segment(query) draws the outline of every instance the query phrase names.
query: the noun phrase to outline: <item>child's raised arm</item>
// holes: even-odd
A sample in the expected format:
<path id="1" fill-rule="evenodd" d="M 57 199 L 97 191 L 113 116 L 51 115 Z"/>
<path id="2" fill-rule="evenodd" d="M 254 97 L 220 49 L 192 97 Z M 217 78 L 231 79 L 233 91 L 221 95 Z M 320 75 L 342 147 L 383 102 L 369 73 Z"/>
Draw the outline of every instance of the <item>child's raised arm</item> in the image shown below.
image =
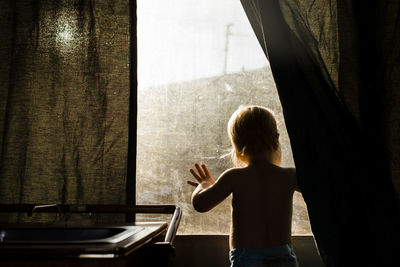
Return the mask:
<path id="1" fill-rule="evenodd" d="M 197 171 L 197 173 L 194 169 L 190 169 L 191 174 L 195 177 L 198 182 L 199 183 L 195 183 L 191 181 L 187 181 L 187 183 L 196 187 L 192 195 L 192 203 L 196 211 L 200 212 L 204 212 L 209 211 L 225 199 L 232 191 L 232 187 L 230 182 L 224 174 L 215 182 L 210 173 L 207 167 L 203 164 L 201 167 L 197 164 L 195 164 Z"/>

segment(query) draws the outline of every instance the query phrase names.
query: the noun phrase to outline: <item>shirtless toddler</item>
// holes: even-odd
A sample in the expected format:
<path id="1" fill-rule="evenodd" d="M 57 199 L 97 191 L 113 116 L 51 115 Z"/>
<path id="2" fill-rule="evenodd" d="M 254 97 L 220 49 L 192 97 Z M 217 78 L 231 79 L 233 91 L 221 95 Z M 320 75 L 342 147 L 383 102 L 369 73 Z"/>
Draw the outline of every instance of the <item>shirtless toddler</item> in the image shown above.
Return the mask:
<path id="1" fill-rule="evenodd" d="M 293 192 L 298 189 L 295 168 L 280 168 L 281 158 L 281 153 L 276 122 L 272 114 L 268 109 L 258 106 L 248 106 L 239 108 L 232 116 L 228 124 L 228 132 L 233 148 L 232 155 L 236 162 L 242 162 L 246 166 L 233 168 L 226 171 L 215 181 L 205 165 L 195 164 L 195 169 L 189 169 L 197 182 L 187 181 L 187 183 L 196 187 L 192 195 L 192 202 L 196 211 L 205 212 L 210 210 L 232 194 L 232 218 L 230 238 L 230 259 L 233 267 L 244 266 L 298 266 L 296 257 L 291 242 L 291 227 Z"/>

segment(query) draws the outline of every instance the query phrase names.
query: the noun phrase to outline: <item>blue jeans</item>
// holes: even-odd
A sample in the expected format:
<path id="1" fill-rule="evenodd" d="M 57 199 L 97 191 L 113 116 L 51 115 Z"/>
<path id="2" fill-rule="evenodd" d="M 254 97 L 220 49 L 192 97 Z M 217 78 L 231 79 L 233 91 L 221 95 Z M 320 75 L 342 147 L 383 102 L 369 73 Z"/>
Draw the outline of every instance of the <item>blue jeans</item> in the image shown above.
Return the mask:
<path id="1" fill-rule="evenodd" d="M 230 255 L 231 267 L 294 267 L 298 267 L 297 259 L 292 245 L 288 244 L 283 246 L 268 248 L 240 248 L 234 249 L 230 251 Z"/>

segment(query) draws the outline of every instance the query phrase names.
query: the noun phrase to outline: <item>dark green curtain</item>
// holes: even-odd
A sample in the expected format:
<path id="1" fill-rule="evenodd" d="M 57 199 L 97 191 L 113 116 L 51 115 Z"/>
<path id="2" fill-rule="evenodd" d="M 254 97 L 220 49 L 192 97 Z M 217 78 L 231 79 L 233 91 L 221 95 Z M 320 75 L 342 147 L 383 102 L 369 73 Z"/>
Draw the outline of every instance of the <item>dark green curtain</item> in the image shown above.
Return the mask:
<path id="1" fill-rule="evenodd" d="M 399 144 L 400 122 L 400 23 L 400 1 L 316 0 L 241 0 L 242 4 L 256 35 L 270 62 L 282 105 L 294 156 L 300 186 L 308 208 L 312 228 L 321 256 L 327 266 L 394 266 L 398 264 L 398 258 L 400 229 L 398 195 L 400 188 Z"/>
<path id="2" fill-rule="evenodd" d="M 0 110 L 0 204 L 16 203 L 67 204 L 124 204 L 126 200 L 126 187 L 129 102 L 129 1 L 95 0 L 65 0 L 61 1 L 45 0 L 19 1 L 0 1 Z M 2 220 L 16 220 L 7 218 L 2 214 Z"/>

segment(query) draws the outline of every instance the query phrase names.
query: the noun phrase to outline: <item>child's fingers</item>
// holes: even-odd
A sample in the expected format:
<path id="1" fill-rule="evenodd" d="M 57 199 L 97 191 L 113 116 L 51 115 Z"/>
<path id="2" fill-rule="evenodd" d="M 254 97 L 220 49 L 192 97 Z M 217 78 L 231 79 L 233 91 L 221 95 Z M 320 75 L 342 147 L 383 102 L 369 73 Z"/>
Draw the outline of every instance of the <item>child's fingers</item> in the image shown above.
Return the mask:
<path id="1" fill-rule="evenodd" d="M 202 166 L 202 167 L 207 177 L 212 177 L 208 169 L 204 163 Z"/>
<path id="2" fill-rule="evenodd" d="M 205 177 L 206 176 L 202 169 L 200 168 L 199 164 L 196 163 L 195 166 L 197 170 L 198 171 L 200 176 L 203 177 Z"/>
<path id="3" fill-rule="evenodd" d="M 190 172 L 196 179 L 197 180 L 200 182 L 202 179 L 193 169 L 190 169 Z"/>
<path id="4" fill-rule="evenodd" d="M 187 182 L 186 180 L 187 184 L 197 187 L 198 185 L 198 183 L 190 181 L 189 179 Z"/>

